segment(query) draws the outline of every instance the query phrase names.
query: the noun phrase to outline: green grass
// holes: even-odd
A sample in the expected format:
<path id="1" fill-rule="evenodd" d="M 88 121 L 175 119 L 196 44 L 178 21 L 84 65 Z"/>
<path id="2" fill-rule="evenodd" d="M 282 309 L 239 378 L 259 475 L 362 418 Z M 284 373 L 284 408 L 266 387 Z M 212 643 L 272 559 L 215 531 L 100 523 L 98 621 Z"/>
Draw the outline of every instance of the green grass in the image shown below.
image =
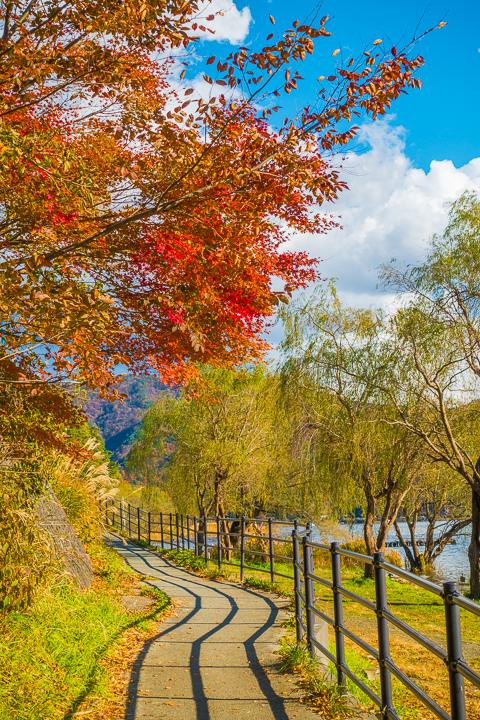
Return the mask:
<path id="1" fill-rule="evenodd" d="M 154 609 L 141 616 L 133 617 L 121 606 L 114 587 L 125 581 L 126 573 L 124 562 L 112 550 L 97 549 L 97 560 L 102 563 L 100 587 L 80 593 L 70 582 L 60 578 L 39 595 L 29 612 L 12 614 L 7 618 L 0 641 L 0 720 L 52 720 L 69 718 L 86 696 L 108 697 L 109 674 L 102 660 L 125 630 L 134 626 L 146 629 L 159 612 L 169 605 L 169 598 L 160 591 L 156 592 Z"/>
<path id="2" fill-rule="evenodd" d="M 307 699 L 308 703 L 315 706 L 325 718 L 350 718 L 356 713 L 343 690 L 335 681 L 333 677 L 329 676 L 321 669 L 317 660 L 311 656 L 305 644 L 297 644 L 289 633 L 288 635 L 281 640 L 279 653 L 282 660 L 282 670 L 300 676 L 300 684 L 307 692 Z"/>

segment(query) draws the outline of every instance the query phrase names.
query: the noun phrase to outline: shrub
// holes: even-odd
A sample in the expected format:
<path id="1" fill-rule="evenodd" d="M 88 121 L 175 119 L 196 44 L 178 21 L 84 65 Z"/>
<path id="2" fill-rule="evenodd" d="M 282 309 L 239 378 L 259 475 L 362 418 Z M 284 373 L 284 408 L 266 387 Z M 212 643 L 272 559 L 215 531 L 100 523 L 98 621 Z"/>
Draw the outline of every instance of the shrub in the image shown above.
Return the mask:
<path id="1" fill-rule="evenodd" d="M 342 544 L 342 549 L 364 555 L 368 555 L 365 541 L 363 538 L 355 537 Z M 403 564 L 401 556 L 398 551 L 387 547 L 385 554 L 385 561 L 399 568 L 403 567 Z M 346 566 L 358 565 L 358 561 L 352 558 L 342 557 L 342 563 Z"/>
<path id="2" fill-rule="evenodd" d="M 350 705 L 342 687 L 337 684 L 333 678 L 322 674 L 317 660 L 312 658 L 305 643 L 297 644 L 290 636 L 281 641 L 280 655 L 282 659 L 282 671 L 302 676 L 299 684 L 307 690 L 307 701 L 315 707 L 317 711 L 321 713 L 324 718 L 335 720 L 342 718 L 349 718 L 356 715 L 355 709 Z"/>
<path id="3" fill-rule="evenodd" d="M 68 457 L 59 453 L 52 454 L 43 462 L 43 472 L 65 512 L 81 539 L 87 545 L 95 541 L 99 536 L 103 528 L 100 519 L 100 505 L 114 496 L 117 490 L 118 480 L 110 476 L 108 462 L 103 453 L 99 451 L 98 446 L 95 439 L 91 438 L 84 444 L 85 457 L 81 458 Z"/>
<path id="4" fill-rule="evenodd" d="M 36 527 L 33 509 L 38 496 L 43 488 L 42 482 L 34 464 L 22 462 L 10 464 L 6 461 L 1 464 L 9 468 L 0 472 L 1 493 L 0 512 L 0 615 L 3 619 L 7 613 L 14 611 L 24 611 L 31 604 L 36 590 L 44 581 L 49 573 L 50 559 L 49 546 Z"/>
<path id="5" fill-rule="evenodd" d="M 196 571 L 206 571 L 206 563 L 204 558 L 196 556 L 192 550 L 184 550 L 180 551 L 172 550 L 163 550 L 162 553 L 167 559 L 171 559 L 177 564 L 188 569 Z"/>

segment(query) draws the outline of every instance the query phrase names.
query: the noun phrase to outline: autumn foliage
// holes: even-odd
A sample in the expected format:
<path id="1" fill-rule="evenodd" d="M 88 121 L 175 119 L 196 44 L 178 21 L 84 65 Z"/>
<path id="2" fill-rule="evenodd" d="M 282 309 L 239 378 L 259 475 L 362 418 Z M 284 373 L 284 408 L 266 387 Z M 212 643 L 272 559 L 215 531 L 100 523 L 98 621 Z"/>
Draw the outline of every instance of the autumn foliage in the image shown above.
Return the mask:
<path id="1" fill-rule="evenodd" d="M 0 232 L 2 346 L 0 354 L 0 381 L 7 392 L 32 394 L 38 386 L 72 383 L 98 389 L 105 395 L 115 397 L 118 365 L 134 372 L 153 371 L 166 381 L 183 382 L 194 376 L 198 359 L 216 366 L 261 360 L 266 346 L 261 334 L 280 301 L 318 277 L 317 260 L 283 248 L 292 232 L 324 233 L 336 223 L 324 204 L 335 199 L 345 187 L 330 156 L 354 137 L 359 116 L 365 112 L 375 119 L 408 87 L 420 85 L 414 74 L 424 60 L 394 49 L 383 55 L 376 46 L 338 66 L 335 75 L 323 78 L 317 97 L 293 119 L 275 122 L 278 98 L 295 90 L 301 78 L 297 67 L 323 38 L 330 35 L 326 17 L 302 27 L 298 22 L 257 51 L 241 48 L 224 59 L 208 58 L 203 79 L 211 95 L 201 97 L 179 73 L 179 49 L 187 52 L 198 43 L 198 31 L 207 33 L 214 17 L 194 0 L 75 0 L 40 3 L 21 0 L 2 4 L 3 37 L 0 41 L 0 182 L 2 186 Z"/>

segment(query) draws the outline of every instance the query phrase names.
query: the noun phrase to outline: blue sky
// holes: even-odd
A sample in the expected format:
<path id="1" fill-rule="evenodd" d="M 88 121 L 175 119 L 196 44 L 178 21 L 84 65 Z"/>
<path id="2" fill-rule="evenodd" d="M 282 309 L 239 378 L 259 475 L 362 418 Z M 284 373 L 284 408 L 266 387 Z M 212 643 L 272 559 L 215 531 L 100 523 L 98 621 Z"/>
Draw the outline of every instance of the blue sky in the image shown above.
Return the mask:
<path id="1" fill-rule="evenodd" d="M 422 91 L 413 91 L 395 102 L 392 110 L 396 116 L 396 123 L 407 129 L 406 150 L 416 166 L 427 169 L 431 161 L 449 159 L 457 166 L 463 165 L 478 154 L 479 143 L 480 87 L 480 3 L 476 0 L 436 0 L 431 4 L 410 0 L 399 3 L 376 0 L 333 0 L 322 4 L 321 14 L 331 16 L 327 26 L 332 34 L 332 38 L 321 38 L 316 41 L 314 56 L 301 66 L 305 79 L 296 93 L 282 101 L 285 107 L 293 111 L 295 102 L 304 104 L 316 89 L 316 78 L 334 64 L 331 54 L 338 46 L 347 55 L 357 55 L 375 38 L 383 38 L 386 46 L 393 44 L 400 48 L 405 37 L 411 39 L 417 26 L 421 32 L 445 20 L 447 26 L 428 35 L 416 46 L 426 62 L 420 74 L 423 84 Z M 286 0 L 236 0 L 235 4 L 239 11 L 250 15 L 249 32 L 243 41 L 246 45 L 258 47 L 269 32 L 286 29 L 296 19 L 303 21 L 316 5 L 308 0 L 300 0 L 296 4 Z M 207 48 L 224 54 L 227 50 L 225 39 L 222 43 L 209 42 Z M 215 7 L 229 8 L 232 4 L 232 0 L 214 0 Z M 275 17 L 275 29 L 269 22 L 270 13 Z M 291 6 L 296 6 L 296 15 L 292 13 Z"/>
<path id="2" fill-rule="evenodd" d="M 302 66 L 302 74 L 305 78 L 300 90 L 291 100 L 300 102 L 310 96 L 318 76 L 331 66 L 333 49 L 340 48 L 347 55 L 358 55 L 373 39 L 382 38 L 388 47 L 389 41 L 398 47 L 402 46 L 402 39 L 412 37 L 418 24 L 421 31 L 446 20 L 447 26 L 428 35 L 416 46 L 426 62 L 420 74 L 423 84 L 422 90 L 413 91 L 394 103 L 392 110 L 396 116 L 396 123 L 407 129 L 406 151 L 417 167 L 427 168 L 432 160 L 450 159 L 458 167 L 479 154 L 480 78 L 480 2 L 476 0 L 436 0 L 432 3 L 405 0 L 401 3 L 376 0 L 327 0 L 322 5 L 321 14 L 331 16 L 327 26 L 333 37 L 316 40 L 314 57 Z M 272 29 L 268 16 L 273 14 L 279 31 L 290 26 L 294 19 L 303 21 L 315 4 L 307 0 L 298 0 L 294 3 L 283 0 L 237 0 L 236 5 L 239 10 L 248 8 L 252 21 L 245 43 L 257 46 Z M 292 14 L 292 7 L 296 8 L 297 15 Z M 225 0 L 225 8 L 231 3 Z"/>
<path id="3" fill-rule="evenodd" d="M 297 92 L 281 99 L 288 115 L 294 113 L 296 103 L 301 106 L 311 101 L 318 75 L 328 75 L 333 64 L 332 51 L 340 47 L 345 57 L 358 55 L 377 38 L 382 38 L 387 48 L 393 44 L 400 49 L 405 38 L 410 40 L 419 24 L 419 33 L 446 20 L 446 26 L 431 33 L 418 44 L 416 51 L 426 59 L 420 74 L 424 88 L 411 91 L 393 104 L 391 113 L 378 123 L 363 120 L 359 141 L 346 161 L 344 174 L 349 187 L 335 204 L 325 209 L 340 216 L 345 229 L 333 231 L 326 236 L 296 235 L 289 244 L 292 249 L 305 250 L 324 261 L 322 265 L 324 276 L 337 278 L 340 292 L 346 301 L 358 306 L 385 305 L 392 300 L 377 288 L 378 266 L 395 258 L 408 263 L 421 261 L 429 238 L 435 233 L 441 233 L 447 221 L 448 205 L 466 191 L 480 191 L 480 2 L 476 0 L 436 0 L 429 5 L 409 0 L 399 3 L 376 0 L 325 0 L 320 14 L 330 16 L 327 28 L 333 33 L 330 39 L 319 38 L 315 43 L 315 52 L 300 69 L 304 79 Z M 287 29 L 295 19 L 304 20 L 315 5 L 308 0 L 212 0 L 211 9 L 226 11 L 214 39 L 204 43 L 205 55 L 226 55 L 238 44 L 261 48 L 268 32 Z M 275 28 L 269 23 L 269 13 L 275 17 Z"/>

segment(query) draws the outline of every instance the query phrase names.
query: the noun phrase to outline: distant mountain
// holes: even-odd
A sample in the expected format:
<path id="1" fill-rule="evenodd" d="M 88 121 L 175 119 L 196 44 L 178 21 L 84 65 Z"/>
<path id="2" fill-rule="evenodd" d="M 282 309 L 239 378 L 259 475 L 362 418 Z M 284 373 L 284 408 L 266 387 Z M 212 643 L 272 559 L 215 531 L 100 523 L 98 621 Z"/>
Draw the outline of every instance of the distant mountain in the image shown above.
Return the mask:
<path id="1" fill-rule="evenodd" d="M 143 416 L 149 406 L 153 404 L 161 393 L 171 390 L 158 379 L 146 376 L 147 377 L 128 377 L 120 387 L 120 391 L 128 397 L 122 402 L 110 402 L 99 398 L 97 393 L 88 393 L 85 409 L 89 421 L 97 426 L 104 440 L 106 449 L 112 453 L 112 460 L 122 465 L 125 458 L 132 446 Z"/>

